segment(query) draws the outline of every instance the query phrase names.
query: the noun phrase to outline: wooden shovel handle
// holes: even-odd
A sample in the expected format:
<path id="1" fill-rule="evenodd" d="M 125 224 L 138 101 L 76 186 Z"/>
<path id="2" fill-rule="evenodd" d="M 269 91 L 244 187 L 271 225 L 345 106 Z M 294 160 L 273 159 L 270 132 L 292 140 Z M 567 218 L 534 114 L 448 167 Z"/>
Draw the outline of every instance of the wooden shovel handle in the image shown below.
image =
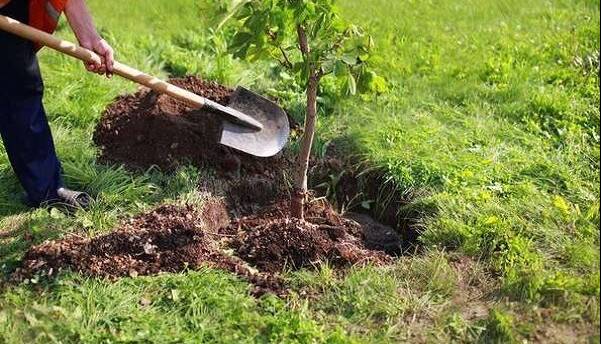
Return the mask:
<path id="1" fill-rule="evenodd" d="M 222 115 L 226 115 L 229 120 L 239 123 L 256 130 L 260 130 L 264 127 L 259 121 L 235 109 L 227 107 L 176 86 L 124 64 L 115 61 L 113 67 L 113 73 L 147 87 L 159 93 L 168 95 L 182 101 L 190 103 L 193 107 L 198 108 L 206 107 L 215 110 Z M 89 63 L 101 64 L 101 59 L 96 53 L 67 41 L 59 39 L 47 33 L 24 24 L 18 21 L 8 17 L 0 15 L 0 29 L 58 51 Z"/>
<path id="2" fill-rule="evenodd" d="M 67 41 L 59 39 L 54 36 L 8 17 L 0 15 L 0 29 L 26 39 L 40 44 L 89 63 L 101 64 L 101 58 L 96 53 Z M 157 92 L 169 95 L 177 99 L 190 103 L 198 109 L 207 105 L 211 107 L 219 107 L 219 105 L 207 99 L 138 70 L 124 64 L 115 61 L 113 69 L 115 74 L 145 86 Z"/>

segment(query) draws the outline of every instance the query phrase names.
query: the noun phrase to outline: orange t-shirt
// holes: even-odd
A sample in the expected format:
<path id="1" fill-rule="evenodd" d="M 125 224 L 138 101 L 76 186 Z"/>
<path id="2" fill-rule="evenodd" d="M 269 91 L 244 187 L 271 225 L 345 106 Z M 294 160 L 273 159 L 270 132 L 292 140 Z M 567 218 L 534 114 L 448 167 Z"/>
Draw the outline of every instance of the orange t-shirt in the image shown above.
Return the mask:
<path id="1" fill-rule="evenodd" d="M 53 33 L 57 26 L 60 15 L 64 10 L 68 0 L 29 0 L 29 22 L 28 24 L 36 28 L 49 33 Z M 10 2 L 12 0 L 0 0 L 0 7 L 2 7 Z"/>

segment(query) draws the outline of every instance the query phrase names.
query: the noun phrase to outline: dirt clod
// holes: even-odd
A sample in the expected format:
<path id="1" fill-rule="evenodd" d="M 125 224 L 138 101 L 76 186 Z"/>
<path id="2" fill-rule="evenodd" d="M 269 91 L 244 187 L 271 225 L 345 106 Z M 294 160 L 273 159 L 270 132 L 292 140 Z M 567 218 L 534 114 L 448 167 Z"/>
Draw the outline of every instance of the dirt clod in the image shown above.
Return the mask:
<path id="1" fill-rule="evenodd" d="M 354 220 L 361 226 L 363 235 L 365 239 L 365 244 L 367 248 L 384 251 L 392 255 L 397 255 L 401 253 L 402 249 L 401 243 L 403 242 L 399 234 L 392 227 L 384 225 L 381 223 L 375 220 L 369 215 L 361 213 L 350 213 L 345 214 L 346 218 Z"/>

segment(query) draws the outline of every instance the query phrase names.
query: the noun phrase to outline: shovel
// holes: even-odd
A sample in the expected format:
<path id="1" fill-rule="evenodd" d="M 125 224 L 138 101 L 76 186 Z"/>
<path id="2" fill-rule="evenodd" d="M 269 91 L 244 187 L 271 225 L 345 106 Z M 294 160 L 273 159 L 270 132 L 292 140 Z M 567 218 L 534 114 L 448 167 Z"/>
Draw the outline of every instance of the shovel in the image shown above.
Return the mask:
<path id="1" fill-rule="evenodd" d="M 289 134 L 289 124 L 287 116 L 283 109 L 273 102 L 242 87 L 238 87 L 230 97 L 230 102 L 227 107 L 183 89 L 121 63 L 115 61 L 113 73 L 147 87 L 161 94 L 165 94 L 190 104 L 196 108 L 204 108 L 221 115 L 224 119 L 220 143 L 249 154 L 260 157 L 270 157 L 281 151 L 287 142 Z M 69 42 L 57 38 L 47 33 L 24 24 L 16 20 L 0 15 L 0 29 L 58 51 L 86 62 L 100 64 L 102 59 L 93 52 Z"/>

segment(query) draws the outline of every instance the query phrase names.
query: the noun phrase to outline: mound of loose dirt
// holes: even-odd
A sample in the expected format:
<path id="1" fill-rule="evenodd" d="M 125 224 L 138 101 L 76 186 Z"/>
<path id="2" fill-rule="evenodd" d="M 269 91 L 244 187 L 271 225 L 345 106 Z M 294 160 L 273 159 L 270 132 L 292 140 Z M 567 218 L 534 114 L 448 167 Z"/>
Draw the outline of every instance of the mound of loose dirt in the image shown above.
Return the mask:
<path id="1" fill-rule="evenodd" d="M 391 258 L 381 251 L 367 249 L 365 245 L 362 228 L 357 222 L 343 218 L 339 215 L 324 201 L 314 201 L 308 205 L 306 222 L 287 216 L 288 202 L 280 202 L 255 215 L 233 221 L 228 229 L 234 236 L 229 245 L 235 249 L 239 257 L 259 268 L 261 271 L 276 272 L 288 268 L 296 269 L 313 266 L 318 263 L 327 261 L 332 264 L 339 267 L 366 262 L 379 263 L 391 262 Z"/>
<path id="2" fill-rule="evenodd" d="M 190 206 L 166 205 L 126 221 L 113 232 L 90 239 L 76 236 L 67 237 L 61 240 L 46 242 L 29 250 L 24 258 L 22 266 L 13 275 L 14 280 L 22 280 L 37 274 L 52 276 L 66 268 L 91 276 L 113 278 L 127 276 L 149 275 L 165 272 L 178 272 L 186 269 L 207 266 L 223 269 L 236 274 L 250 281 L 255 287 L 253 294 L 258 295 L 268 292 L 283 294 L 285 290 L 279 277 L 255 272 L 237 257 L 226 255 L 220 248 L 221 235 L 216 232 L 229 223 L 229 218 L 226 210 L 221 203 L 213 202 L 205 206 L 201 212 Z"/>
<path id="3" fill-rule="evenodd" d="M 279 156 L 267 159 L 258 159 L 219 144 L 222 122 L 221 117 L 209 111 L 194 109 L 186 104 L 165 95 L 161 95 L 148 89 L 142 89 L 134 94 L 120 97 L 106 109 L 94 133 L 94 141 L 100 148 L 100 161 L 122 164 L 132 169 L 146 169 L 152 166 L 157 166 L 166 171 L 173 170 L 183 164 L 191 164 L 198 167 L 209 166 L 229 174 L 237 175 L 241 172 L 256 174 L 268 174 L 281 169 L 285 162 L 283 157 Z M 213 82 L 204 81 L 198 78 L 190 76 L 183 78 L 170 80 L 171 83 L 224 105 L 228 104 L 232 90 Z"/>
<path id="4" fill-rule="evenodd" d="M 222 203 L 214 201 L 209 203 L 200 211 L 191 206 L 164 205 L 124 222 L 111 233 L 92 238 L 71 236 L 32 247 L 27 253 L 20 268 L 13 275 L 13 279 L 19 281 L 38 275 L 53 276 L 63 269 L 68 269 L 91 276 L 114 278 L 126 276 L 151 275 L 163 272 L 178 272 L 186 269 L 207 266 L 226 270 L 245 278 L 255 286 L 253 293 L 258 296 L 268 291 L 281 295 L 287 292 L 278 273 L 285 269 L 296 269 L 313 266 L 319 262 L 327 262 L 338 267 L 367 262 L 379 264 L 391 262 L 391 258 L 382 251 L 368 249 L 365 244 L 362 228 L 357 222 L 340 217 L 325 201 L 315 201 L 309 204 L 307 212 L 307 222 L 287 217 L 288 202 L 280 202 L 255 215 L 230 222 L 227 211 Z M 227 248 L 233 249 L 235 255 L 225 254 Z"/>

